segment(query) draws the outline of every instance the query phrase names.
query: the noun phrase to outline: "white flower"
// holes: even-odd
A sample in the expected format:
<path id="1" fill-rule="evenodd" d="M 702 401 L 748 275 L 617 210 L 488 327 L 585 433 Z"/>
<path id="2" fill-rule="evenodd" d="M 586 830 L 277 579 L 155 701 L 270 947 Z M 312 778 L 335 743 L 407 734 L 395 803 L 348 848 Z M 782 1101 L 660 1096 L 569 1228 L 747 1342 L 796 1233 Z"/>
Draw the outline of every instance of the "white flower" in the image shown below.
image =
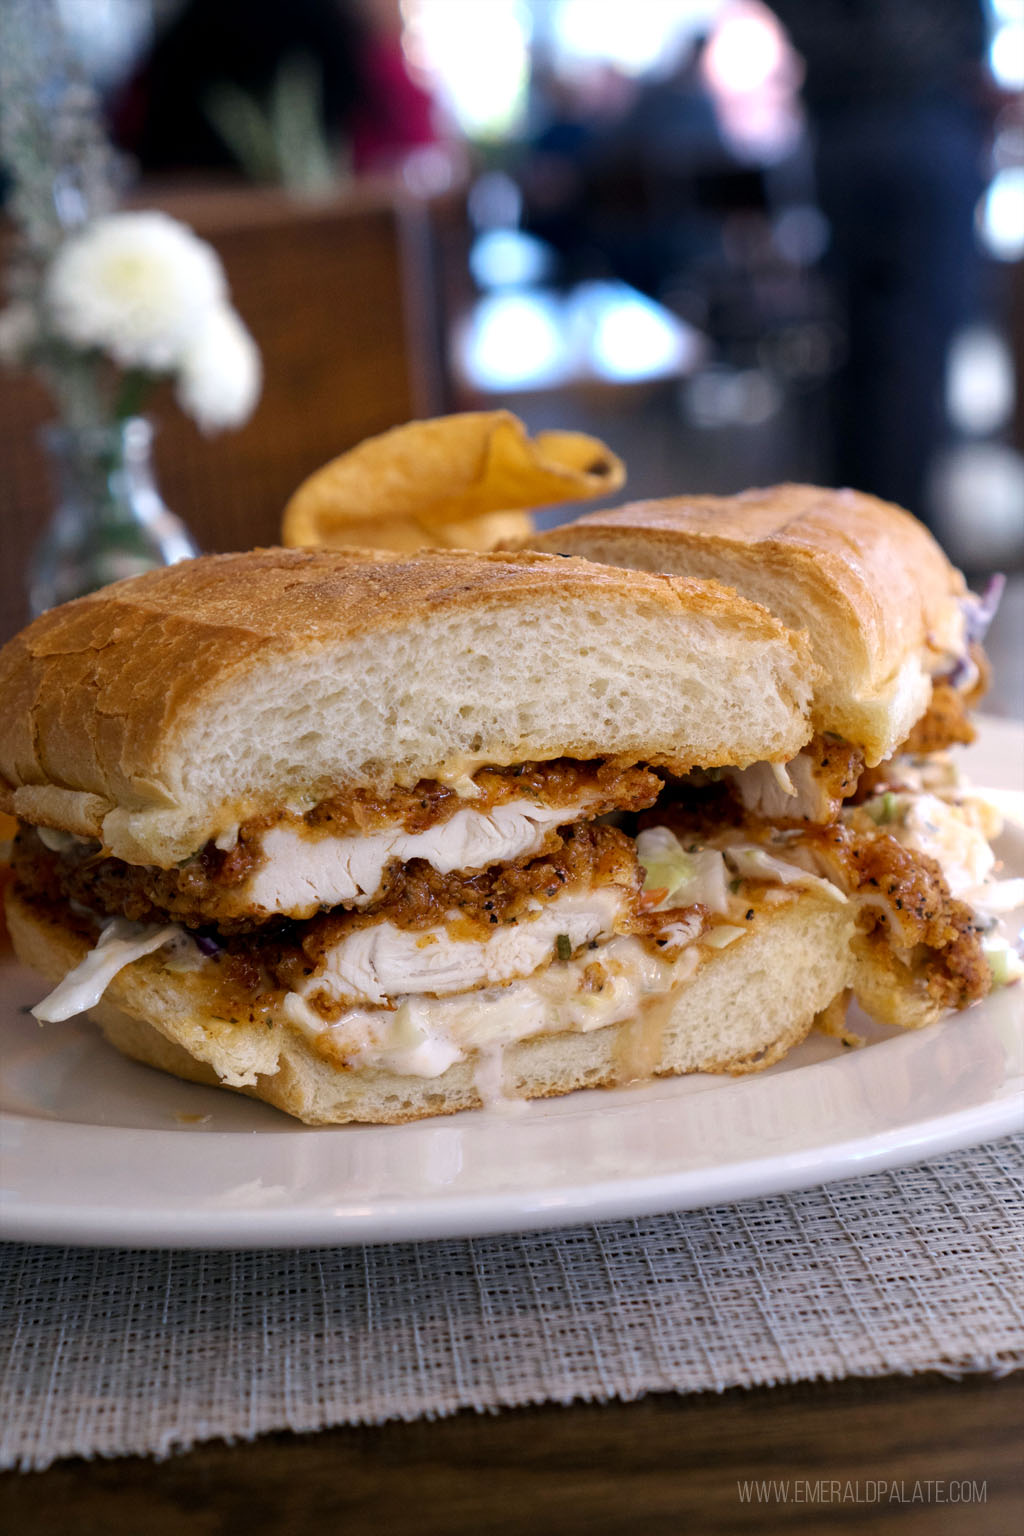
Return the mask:
<path id="1" fill-rule="evenodd" d="M 38 337 L 38 324 L 33 306 L 25 300 L 15 300 L 0 312 L 0 363 L 15 365 L 23 362 Z"/>
<path id="2" fill-rule="evenodd" d="M 223 305 L 227 290 L 222 266 L 213 249 L 184 225 L 161 212 L 121 212 L 97 219 L 59 249 L 46 279 L 46 296 L 53 329 L 66 340 L 81 347 L 103 349 L 119 365 L 159 373 L 174 371 L 215 307 Z"/>
<path id="3" fill-rule="evenodd" d="M 261 377 L 260 356 L 255 343 L 236 312 L 229 305 L 221 305 L 209 312 L 205 324 L 182 359 L 176 398 L 183 409 L 192 416 L 205 433 L 241 425 L 252 412 L 260 393 Z"/>

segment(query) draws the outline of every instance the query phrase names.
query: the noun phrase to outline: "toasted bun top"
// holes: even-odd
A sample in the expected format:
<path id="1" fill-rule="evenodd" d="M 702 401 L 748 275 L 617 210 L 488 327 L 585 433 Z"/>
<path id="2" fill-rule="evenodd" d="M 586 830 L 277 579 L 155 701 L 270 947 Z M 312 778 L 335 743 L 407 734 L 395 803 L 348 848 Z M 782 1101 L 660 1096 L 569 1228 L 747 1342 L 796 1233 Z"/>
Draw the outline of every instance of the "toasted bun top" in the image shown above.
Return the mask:
<path id="1" fill-rule="evenodd" d="M 864 747 L 872 763 L 894 751 L 929 704 L 932 675 L 947 669 L 964 648 L 963 581 L 924 526 L 902 509 L 859 492 L 787 484 L 728 497 L 694 496 L 639 503 L 584 516 L 576 522 L 531 537 L 531 547 L 582 556 L 613 565 L 716 579 L 764 606 L 790 627 L 806 629 L 822 673 L 815 697 L 815 723 Z"/>
<path id="2" fill-rule="evenodd" d="M 112 853 L 131 862 L 170 865 L 239 821 L 361 787 L 377 790 L 519 761 L 608 756 L 685 768 L 788 758 L 808 739 L 813 668 L 804 642 L 762 609 L 708 582 L 622 571 L 541 554 L 489 555 L 434 550 L 412 557 L 370 551 L 268 550 L 202 558 L 140 576 L 44 614 L 0 651 L 0 806 L 31 822 L 101 838 Z"/>

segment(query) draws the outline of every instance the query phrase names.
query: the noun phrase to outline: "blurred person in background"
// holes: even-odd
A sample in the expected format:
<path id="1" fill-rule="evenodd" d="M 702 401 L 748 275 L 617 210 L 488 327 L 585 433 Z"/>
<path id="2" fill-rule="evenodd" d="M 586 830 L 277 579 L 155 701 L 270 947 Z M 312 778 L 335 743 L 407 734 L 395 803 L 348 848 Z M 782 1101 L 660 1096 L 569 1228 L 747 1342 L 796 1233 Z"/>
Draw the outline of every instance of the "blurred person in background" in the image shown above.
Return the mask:
<path id="1" fill-rule="evenodd" d="M 610 65 L 580 70 L 576 76 L 562 76 L 542 59 L 535 60 L 532 82 L 536 128 L 519 174 L 524 188 L 530 230 L 556 248 L 564 281 L 612 274 L 653 297 L 660 297 L 666 285 L 718 241 L 717 223 L 700 209 L 695 185 L 701 176 L 728 175 L 735 166 L 720 133 L 714 105 L 702 74 L 703 37 L 686 40 L 670 68 L 631 80 Z"/>
<path id="2" fill-rule="evenodd" d="M 283 182 L 300 190 L 327 190 L 350 165 L 357 174 L 390 169 L 407 151 L 436 141 L 431 96 L 408 74 L 402 53 L 400 0 L 185 0 L 160 30 L 152 48 L 111 108 L 116 140 L 136 157 L 144 171 L 159 173 L 240 170 L 252 180 Z"/>
<path id="3" fill-rule="evenodd" d="M 704 38 L 696 37 L 681 51 L 671 70 L 641 78 L 627 111 L 609 126 L 599 144 L 601 163 L 595 182 L 595 204 L 612 214 L 601 233 L 616 271 L 622 278 L 650 296 L 661 297 L 667 283 L 719 248 L 720 222 L 702 206 L 701 183 L 713 178 L 727 179 L 736 168 L 719 129 L 714 103 L 705 83 L 703 71 Z"/>
<path id="4" fill-rule="evenodd" d="M 985 89 L 986 26 L 981 0 L 769 0 L 806 64 L 803 95 L 813 139 L 818 199 L 832 230 L 827 258 L 847 330 L 847 355 L 835 378 L 835 480 L 895 501 L 929 520 L 928 475 L 936 454 L 949 438 L 944 392 L 947 358 L 953 336 L 979 315 L 982 265 L 974 234 L 974 210 L 983 188 L 984 155 L 991 124 Z"/>
<path id="5" fill-rule="evenodd" d="M 542 51 L 533 57 L 530 81 L 531 116 L 535 122 L 515 171 L 526 202 L 526 221 L 531 232 L 546 242 L 558 256 L 560 281 L 567 283 L 605 272 L 608 263 L 593 251 L 589 178 L 609 124 L 624 114 L 632 95 L 633 85 L 612 66 L 591 67 L 578 78 L 566 77 Z"/>

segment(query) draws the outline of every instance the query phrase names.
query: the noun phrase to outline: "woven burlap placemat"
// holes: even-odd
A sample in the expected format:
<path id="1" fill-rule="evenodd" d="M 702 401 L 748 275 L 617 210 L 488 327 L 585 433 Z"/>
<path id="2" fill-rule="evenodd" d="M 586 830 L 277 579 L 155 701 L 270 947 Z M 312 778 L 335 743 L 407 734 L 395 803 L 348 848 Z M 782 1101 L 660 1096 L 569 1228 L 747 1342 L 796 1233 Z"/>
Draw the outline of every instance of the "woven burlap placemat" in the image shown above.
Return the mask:
<path id="1" fill-rule="evenodd" d="M 1014 1137 L 908 1168 L 803 1192 L 696 1211 L 533 1234 L 375 1247 L 279 1252 L 126 1251 L 5 1245 L 0 1330 L 0 1465 L 40 1469 L 60 1457 L 170 1452 L 209 1438 L 245 1438 L 283 1428 L 296 1431 L 572 1399 L 632 1399 L 651 1391 L 689 1392 L 802 1380 L 937 1370 L 1004 1372 L 1024 1364 L 1024 1137 Z"/>

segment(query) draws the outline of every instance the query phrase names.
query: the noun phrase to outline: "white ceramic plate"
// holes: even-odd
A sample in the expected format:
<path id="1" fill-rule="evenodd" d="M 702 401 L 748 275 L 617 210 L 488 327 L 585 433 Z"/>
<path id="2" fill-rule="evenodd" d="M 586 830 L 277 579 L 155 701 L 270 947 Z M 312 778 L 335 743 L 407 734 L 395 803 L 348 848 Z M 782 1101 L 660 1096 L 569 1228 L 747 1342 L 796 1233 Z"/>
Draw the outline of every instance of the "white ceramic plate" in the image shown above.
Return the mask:
<path id="1" fill-rule="evenodd" d="M 270 1108 L 221 1091 L 185 1084 L 119 1057 L 84 1020 L 40 1029 L 24 1010 L 41 994 L 39 981 L 12 963 L 0 973 L 0 1181 L 4 1237 L 29 1241 L 128 1246 L 279 1247 L 417 1239 L 539 1228 L 712 1204 L 803 1187 L 914 1161 L 1024 1127 L 1024 986 L 1008 989 L 924 1031 L 904 1035 L 859 1021 L 870 1044 L 857 1052 L 815 1036 L 769 1072 L 741 1079 L 700 1076 L 575 1095 L 526 1107 L 518 1114 L 480 1112 L 397 1127 L 304 1128 Z M 1024 731 L 993 720 L 964 758 L 975 781 L 1020 791 Z M 1024 873 L 1024 830 L 1011 827 L 1000 845 L 1008 873 Z"/>

